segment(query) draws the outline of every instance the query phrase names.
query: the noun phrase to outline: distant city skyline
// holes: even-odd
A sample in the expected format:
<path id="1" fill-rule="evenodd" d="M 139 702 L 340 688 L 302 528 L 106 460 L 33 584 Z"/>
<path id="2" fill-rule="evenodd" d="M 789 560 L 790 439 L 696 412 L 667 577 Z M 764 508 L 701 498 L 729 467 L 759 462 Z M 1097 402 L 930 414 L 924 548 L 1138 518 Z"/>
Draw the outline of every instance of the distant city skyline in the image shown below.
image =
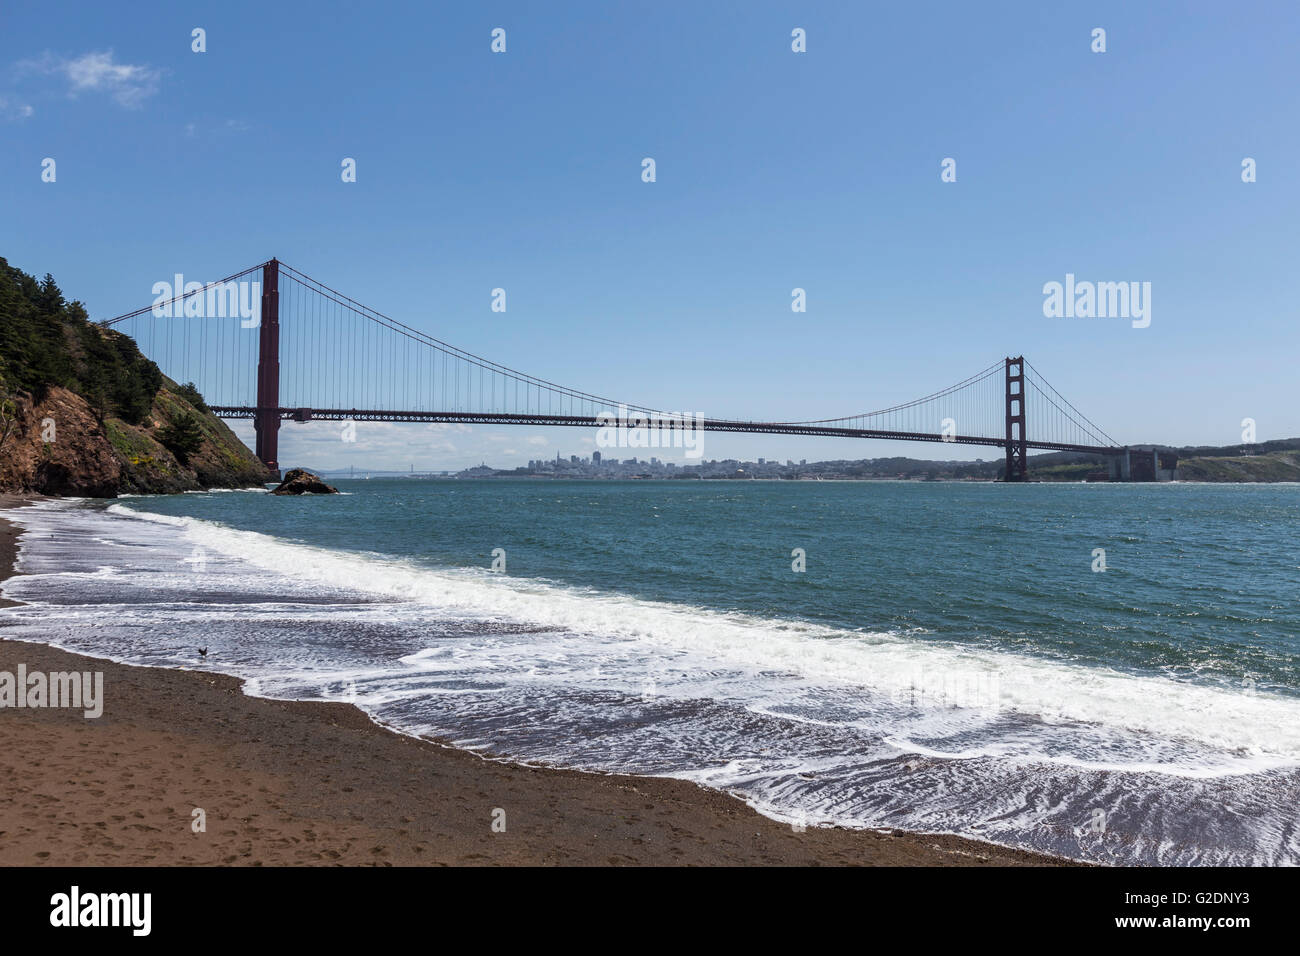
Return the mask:
<path id="1" fill-rule="evenodd" d="M 806 476 L 828 471 L 838 473 L 834 466 L 848 462 L 856 465 L 867 461 L 890 462 L 892 458 L 812 461 L 788 459 L 784 461 L 762 457 L 755 459 L 693 459 L 684 464 L 646 455 L 623 457 L 603 454 L 599 449 L 586 456 L 557 452 L 554 458 L 531 459 L 522 466 L 497 466 L 485 461 L 460 469 L 417 469 L 413 462 L 406 470 L 351 465 L 338 468 L 318 467 L 309 462 L 292 462 L 287 467 L 304 467 L 335 477 L 407 476 L 476 477 L 520 475 L 543 477 L 611 478 L 644 477 L 763 477 L 768 478 Z M 973 465 L 999 464 L 980 459 L 970 462 L 952 459 L 923 459 L 912 459 L 918 463 L 952 465 L 959 469 Z M 877 474 L 893 476 L 897 469 L 879 469 Z"/>

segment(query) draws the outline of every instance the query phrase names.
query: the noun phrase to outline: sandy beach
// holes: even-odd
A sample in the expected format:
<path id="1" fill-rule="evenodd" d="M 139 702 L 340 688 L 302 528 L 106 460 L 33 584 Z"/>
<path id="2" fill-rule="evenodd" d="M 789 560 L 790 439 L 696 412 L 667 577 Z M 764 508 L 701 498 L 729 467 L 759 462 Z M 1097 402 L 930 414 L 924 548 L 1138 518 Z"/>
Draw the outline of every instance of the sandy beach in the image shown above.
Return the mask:
<path id="1" fill-rule="evenodd" d="M 1060 865 L 1057 860 L 955 837 L 809 827 L 803 833 L 758 814 L 736 798 L 682 781 L 518 766 L 390 732 L 348 704 L 277 701 L 248 697 L 235 678 L 198 671 L 129 667 L 26 642 L 0 641 L 0 671 L 99 671 L 104 674 L 104 716 L 91 720 L 70 709 L 0 709 L 0 864 L 9 865 L 876 865 Z M 0 579 L 11 574 L 18 539 L 14 528 L 0 518 Z M 204 832 L 195 832 L 196 810 L 207 820 Z M 21 502 L 0 495 L 0 508 Z"/>

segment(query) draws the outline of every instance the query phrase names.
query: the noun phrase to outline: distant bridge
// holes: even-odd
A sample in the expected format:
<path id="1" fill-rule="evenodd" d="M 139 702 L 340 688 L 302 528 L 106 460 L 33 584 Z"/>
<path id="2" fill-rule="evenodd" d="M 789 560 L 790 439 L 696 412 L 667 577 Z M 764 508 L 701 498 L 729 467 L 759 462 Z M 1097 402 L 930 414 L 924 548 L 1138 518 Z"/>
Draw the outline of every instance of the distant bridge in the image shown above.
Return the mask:
<path id="1" fill-rule="evenodd" d="M 1129 449 L 1123 448 L 1061 396 L 1022 356 L 1008 357 L 943 390 L 880 410 L 821 420 L 780 422 L 700 417 L 611 400 L 529 375 L 452 346 L 367 307 L 273 258 L 213 284 L 188 284 L 171 297 L 100 323 L 126 331 L 172 380 L 196 383 L 215 415 L 254 421 L 258 458 L 278 470 L 278 432 L 282 421 L 343 420 L 601 428 L 616 423 L 658 430 L 665 435 L 658 448 L 680 442 L 679 430 L 875 439 L 989 446 L 1004 449 L 1006 481 L 1026 480 L 1028 449 L 1109 455 L 1111 477 L 1129 478 Z M 231 307 L 254 286 L 259 294 L 250 315 Z M 1034 436 L 1027 432 L 1028 407 L 1033 406 Z"/>

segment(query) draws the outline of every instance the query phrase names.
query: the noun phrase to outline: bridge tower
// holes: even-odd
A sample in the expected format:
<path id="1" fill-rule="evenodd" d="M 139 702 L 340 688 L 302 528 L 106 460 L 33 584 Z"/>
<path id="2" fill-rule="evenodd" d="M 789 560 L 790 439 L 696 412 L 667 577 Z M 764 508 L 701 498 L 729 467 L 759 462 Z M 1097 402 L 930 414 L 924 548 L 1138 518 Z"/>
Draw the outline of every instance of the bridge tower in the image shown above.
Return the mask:
<path id="1" fill-rule="evenodd" d="M 254 421 L 257 457 L 279 477 L 278 454 L 278 432 L 280 425 L 279 402 L 279 294 L 278 290 L 279 262 L 274 258 L 263 266 L 256 410 Z"/>
<path id="2" fill-rule="evenodd" d="M 1006 458 L 1005 481 L 1027 481 L 1027 448 L 1024 381 L 1024 358 L 1019 357 L 1005 359 L 1005 420 Z"/>

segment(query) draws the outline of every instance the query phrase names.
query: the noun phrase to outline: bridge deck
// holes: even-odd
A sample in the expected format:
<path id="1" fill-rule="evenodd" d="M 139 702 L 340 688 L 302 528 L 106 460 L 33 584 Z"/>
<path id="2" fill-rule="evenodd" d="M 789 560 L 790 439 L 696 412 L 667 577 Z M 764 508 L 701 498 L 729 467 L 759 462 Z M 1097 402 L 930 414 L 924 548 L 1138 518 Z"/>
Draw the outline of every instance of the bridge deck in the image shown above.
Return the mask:
<path id="1" fill-rule="evenodd" d="M 279 408 L 279 419 L 283 421 L 334 420 L 553 426 L 595 428 L 610 426 L 609 420 L 588 416 L 500 413 L 347 409 Z M 719 432 L 879 439 L 973 445 L 1004 448 L 1007 442 L 1002 438 L 849 428 L 820 425 L 687 418 L 686 427 Z M 1122 454 L 1123 448 L 1074 444 L 1028 439 L 1025 443 L 1027 447 L 1040 450 L 1080 452 L 1112 456 Z M 256 406 L 213 406 L 210 410 L 219 417 L 233 419 L 256 419 Z M 663 431 L 676 430 L 665 425 Z"/>

